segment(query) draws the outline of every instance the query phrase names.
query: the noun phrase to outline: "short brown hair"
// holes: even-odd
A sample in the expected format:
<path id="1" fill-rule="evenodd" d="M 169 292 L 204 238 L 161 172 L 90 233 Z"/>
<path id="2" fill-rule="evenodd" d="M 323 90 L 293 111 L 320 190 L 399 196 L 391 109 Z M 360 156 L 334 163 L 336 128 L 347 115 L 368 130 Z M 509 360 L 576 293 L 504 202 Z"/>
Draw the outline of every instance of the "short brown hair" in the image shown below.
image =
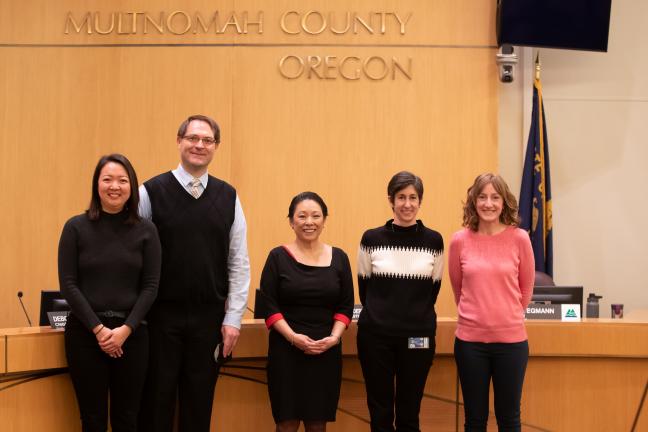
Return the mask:
<path id="1" fill-rule="evenodd" d="M 467 198 L 464 204 L 463 226 L 477 232 L 479 221 L 479 217 L 476 208 L 476 201 L 478 196 L 486 185 L 491 184 L 496 191 L 503 199 L 503 205 L 502 212 L 500 216 L 500 222 L 506 225 L 518 226 L 520 222 L 518 214 L 518 204 L 514 195 L 513 195 L 504 179 L 499 175 L 491 173 L 485 173 L 476 177 L 472 186 L 467 189 Z"/>
<path id="2" fill-rule="evenodd" d="M 193 115 L 184 120 L 179 127 L 177 135 L 178 138 L 184 138 L 188 125 L 193 121 L 202 121 L 208 123 L 213 133 L 216 144 L 220 144 L 220 129 L 217 123 L 211 118 L 207 116 L 198 114 L 199 115 Z"/>
<path id="3" fill-rule="evenodd" d="M 396 194 L 409 186 L 413 186 L 418 196 L 418 200 L 422 202 L 424 189 L 422 179 L 409 171 L 402 171 L 395 174 L 390 180 L 387 187 L 387 191 L 389 200 L 393 205 Z"/>

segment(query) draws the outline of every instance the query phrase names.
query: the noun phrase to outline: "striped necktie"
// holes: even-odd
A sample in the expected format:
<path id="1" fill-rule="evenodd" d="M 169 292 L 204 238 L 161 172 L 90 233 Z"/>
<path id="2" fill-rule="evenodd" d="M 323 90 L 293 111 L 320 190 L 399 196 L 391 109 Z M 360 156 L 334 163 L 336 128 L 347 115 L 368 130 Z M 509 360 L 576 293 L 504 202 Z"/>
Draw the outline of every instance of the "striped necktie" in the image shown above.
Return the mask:
<path id="1" fill-rule="evenodd" d="M 201 195 L 201 191 L 199 187 L 201 183 L 199 178 L 193 178 L 190 184 L 190 192 L 193 197 L 197 199 Z"/>

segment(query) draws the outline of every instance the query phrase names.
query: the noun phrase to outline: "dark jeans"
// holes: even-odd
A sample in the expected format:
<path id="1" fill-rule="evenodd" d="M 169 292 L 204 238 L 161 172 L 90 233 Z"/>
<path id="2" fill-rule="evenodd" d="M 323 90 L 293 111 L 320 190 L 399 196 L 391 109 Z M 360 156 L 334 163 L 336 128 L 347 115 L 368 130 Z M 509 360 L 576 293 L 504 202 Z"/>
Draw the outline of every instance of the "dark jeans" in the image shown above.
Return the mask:
<path id="1" fill-rule="evenodd" d="M 137 421 L 148 360 L 148 331 L 146 325 L 141 325 L 129 337 L 123 345 L 123 356 L 119 358 L 112 358 L 102 351 L 95 337 L 74 315 L 69 315 L 65 330 L 65 341 L 66 355 L 70 374 L 77 398 L 84 432 L 107 431 L 108 399 L 110 395 L 110 421 L 113 432 L 137 432 Z M 123 324 L 124 320 L 117 318 L 103 318 L 103 324 L 111 329 Z"/>
<path id="2" fill-rule="evenodd" d="M 209 432 L 215 386 L 219 369 L 214 358 L 214 352 L 217 345 L 222 340 L 221 329 L 224 311 L 222 306 L 218 307 L 208 304 L 199 305 L 168 303 L 155 304 L 148 315 L 150 338 L 150 357 L 149 370 L 140 418 L 140 431 L 171 432 L 173 425 L 177 396 L 179 408 L 178 431 L 183 432 Z"/>
<path id="3" fill-rule="evenodd" d="M 527 341 L 516 343 L 491 343 L 467 342 L 456 338 L 454 348 L 455 358 L 460 379 L 464 402 L 465 420 L 465 432 L 486 431 L 489 412 L 489 390 L 491 378 L 493 382 L 495 411 L 499 431 L 521 431 L 520 414 L 520 403 L 529 350 Z"/>
<path id="4" fill-rule="evenodd" d="M 434 337 L 430 337 L 430 347 L 426 349 L 408 349 L 408 337 L 398 337 L 372 334 L 359 327 L 357 337 L 358 356 L 365 382 L 372 432 L 394 432 L 419 431 L 419 411 L 428 373 L 433 361 L 435 346 Z"/>

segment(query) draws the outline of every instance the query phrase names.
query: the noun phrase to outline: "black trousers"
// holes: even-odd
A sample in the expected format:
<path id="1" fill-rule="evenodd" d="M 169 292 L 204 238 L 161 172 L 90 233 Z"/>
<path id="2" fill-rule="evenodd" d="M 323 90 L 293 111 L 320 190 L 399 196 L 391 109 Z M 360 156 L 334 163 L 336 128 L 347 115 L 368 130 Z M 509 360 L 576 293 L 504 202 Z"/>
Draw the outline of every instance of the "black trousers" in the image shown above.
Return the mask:
<path id="1" fill-rule="evenodd" d="M 145 325 L 139 326 L 129 337 L 123 345 L 123 356 L 119 358 L 112 358 L 102 351 L 95 337 L 74 315 L 69 315 L 65 329 L 65 347 L 69 371 L 74 387 L 81 416 L 83 432 L 106 432 L 108 420 L 108 400 L 110 396 L 110 421 L 113 432 L 137 432 L 137 421 L 148 361 L 148 331 Z M 123 324 L 124 320 L 117 318 L 104 318 L 103 323 L 106 327 L 114 328 Z"/>
<path id="2" fill-rule="evenodd" d="M 168 303 L 161 303 L 153 306 L 148 316 L 150 337 L 150 355 L 149 370 L 140 419 L 140 431 L 168 432 L 172 430 L 177 399 L 179 403 L 178 427 L 180 432 L 209 432 L 214 393 L 219 368 L 214 359 L 214 349 L 222 341 L 221 328 L 224 313 L 223 307 L 210 304 L 199 305 Z"/>
<path id="3" fill-rule="evenodd" d="M 398 337 L 374 334 L 363 330 L 359 327 L 357 337 L 358 354 L 365 383 L 372 432 L 402 432 L 419 431 L 419 415 L 421 402 L 429 370 L 432 364 L 435 351 L 434 336 L 429 339 L 430 348 L 424 349 L 408 349 L 408 337 Z"/>
<path id="4" fill-rule="evenodd" d="M 499 431 L 521 431 L 520 414 L 520 406 L 524 377 L 528 360 L 529 347 L 527 341 L 516 343 L 491 343 L 467 342 L 456 338 L 454 348 L 455 358 L 460 379 L 464 402 L 465 420 L 465 432 L 486 431 L 489 412 L 489 390 L 491 378 L 493 382 L 495 413 Z"/>

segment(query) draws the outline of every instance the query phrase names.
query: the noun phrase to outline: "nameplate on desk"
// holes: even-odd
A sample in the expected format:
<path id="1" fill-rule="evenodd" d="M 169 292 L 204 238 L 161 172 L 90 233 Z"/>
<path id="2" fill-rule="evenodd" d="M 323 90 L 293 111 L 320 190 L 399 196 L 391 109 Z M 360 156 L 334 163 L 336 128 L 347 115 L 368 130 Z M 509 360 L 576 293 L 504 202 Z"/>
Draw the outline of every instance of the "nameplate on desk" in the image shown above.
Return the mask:
<path id="1" fill-rule="evenodd" d="M 580 305 L 574 304 L 531 304 L 526 308 L 525 319 L 546 319 L 568 321 L 580 321 L 581 317 L 581 310 Z"/>
<path id="2" fill-rule="evenodd" d="M 352 321 L 356 321 L 358 320 L 363 307 L 361 304 L 358 304 L 354 305 L 352 317 Z"/>
<path id="3" fill-rule="evenodd" d="M 57 311 L 53 312 L 47 312 L 47 314 L 51 328 L 56 329 L 65 327 L 67 321 L 68 311 Z"/>

